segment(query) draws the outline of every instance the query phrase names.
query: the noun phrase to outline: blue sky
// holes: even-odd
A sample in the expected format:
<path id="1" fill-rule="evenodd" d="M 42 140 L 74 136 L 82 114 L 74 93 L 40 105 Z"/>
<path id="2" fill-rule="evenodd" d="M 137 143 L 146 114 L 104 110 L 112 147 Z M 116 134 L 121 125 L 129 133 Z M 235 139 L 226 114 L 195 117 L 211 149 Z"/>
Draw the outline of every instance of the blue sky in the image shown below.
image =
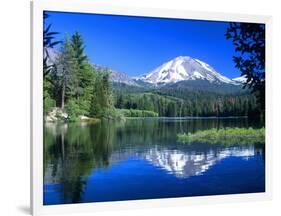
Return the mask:
<path id="1" fill-rule="evenodd" d="M 235 68 L 232 58 L 235 53 L 231 40 L 226 40 L 224 34 L 228 25 L 227 22 L 202 21 L 190 20 L 137 17 L 73 13 L 52 12 L 48 12 L 50 16 L 47 20 L 47 24 L 52 22 L 52 30 L 60 33 L 57 37 L 62 40 L 67 34 L 69 36 L 77 30 L 82 35 L 86 46 L 85 51 L 92 63 L 106 66 L 118 71 L 126 73 L 130 76 L 137 76 L 151 71 L 163 63 L 172 59 L 178 56 L 190 56 L 201 60 L 211 65 L 220 73 L 230 78 L 240 76 L 240 72 Z"/>

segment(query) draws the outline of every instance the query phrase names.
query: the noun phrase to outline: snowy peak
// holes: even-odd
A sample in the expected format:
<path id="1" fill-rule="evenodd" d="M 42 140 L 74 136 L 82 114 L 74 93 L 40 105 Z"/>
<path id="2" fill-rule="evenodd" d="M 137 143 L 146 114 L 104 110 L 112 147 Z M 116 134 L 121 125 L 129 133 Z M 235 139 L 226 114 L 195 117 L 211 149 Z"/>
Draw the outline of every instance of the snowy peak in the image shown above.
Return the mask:
<path id="1" fill-rule="evenodd" d="M 242 84 L 246 83 L 247 79 L 245 75 L 244 76 L 236 77 L 238 78 L 233 78 L 232 80 L 237 83 Z"/>
<path id="2" fill-rule="evenodd" d="M 143 75 L 136 79 L 139 80 L 150 83 L 155 84 L 160 84 L 175 83 L 180 81 L 191 80 L 206 80 L 212 83 L 222 83 L 235 84 L 235 82 L 228 78 L 222 75 L 215 71 L 215 69 L 206 63 L 200 60 L 187 56 L 179 56 L 163 64 L 155 69 L 151 72 Z"/>

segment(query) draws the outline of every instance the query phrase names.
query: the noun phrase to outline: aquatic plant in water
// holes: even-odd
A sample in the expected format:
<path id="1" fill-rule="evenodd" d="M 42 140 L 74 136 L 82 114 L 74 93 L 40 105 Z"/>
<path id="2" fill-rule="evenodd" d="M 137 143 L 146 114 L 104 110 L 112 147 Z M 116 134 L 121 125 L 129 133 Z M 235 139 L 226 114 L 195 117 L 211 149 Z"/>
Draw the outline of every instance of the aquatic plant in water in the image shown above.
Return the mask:
<path id="1" fill-rule="evenodd" d="M 203 143 L 209 143 L 214 144 L 218 143 L 226 145 L 243 144 L 264 144 L 265 142 L 265 128 L 253 129 L 255 128 L 240 128 L 234 127 L 236 128 L 227 128 L 217 129 L 213 128 L 208 130 L 201 130 L 197 131 L 194 133 L 183 133 L 177 134 L 177 139 L 179 142 L 186 143 L 192 143 L 196 142 Z"/>

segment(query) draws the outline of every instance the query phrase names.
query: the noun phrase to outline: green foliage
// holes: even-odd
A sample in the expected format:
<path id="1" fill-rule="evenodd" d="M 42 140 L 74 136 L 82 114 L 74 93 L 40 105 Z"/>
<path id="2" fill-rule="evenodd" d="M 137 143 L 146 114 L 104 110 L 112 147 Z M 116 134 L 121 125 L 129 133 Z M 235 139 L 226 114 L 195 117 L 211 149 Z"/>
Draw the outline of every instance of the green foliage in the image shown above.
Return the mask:
<path id="1" fill-rule="evenodd" d="M 95 85 L 96 79 L 96 73 L 89 63 L 83 63 L 83 69 L 81 69 L 80 78 L 80 83 L 79 81 L 80 89 L 79 95 L 77 98 L 81 113 L 79 114 L 89 116 L 91 111 L 91 103 L 93 96 L 94 92 L 93 91 L 93 86 Z"/>
<path id="2" fill-rule="evenodd" d="M 59 91 L 60 93 L 59 103 L 57 103 L 61 105 L 61 108 L 64 108 L 65 102 L 70 99 L 73 98 L 77 98 L 79 89 L 79 82 L 78 75 L 79 71 L 78 62 L 76 58 L 75 57 L 75 53 L 71 45 L 70 40 L 66 37 L 63 44 L 61 48 L 61 50 L 56 60 L 56 68 L 57 68 L 56 72 L 58 79 L 57 78 L 58 85 L 60 89 Z"/>
<path id="3" fill-rule="evenodd" d="M 261 110 L 264 111 L 265 107 L 265 24 L 245 23 L 230 23 L 230 24 L 225 35 L 227 39 L 231 39 L 233 43 L 236 48 L 235 50 L 239 55 L 233 57 L 234 62 L 236 67 L 241 71 L 241 75 L 245 76 L 247 79 L 246 85 L 256 94 Z"/>
<path id="4" fill-rule="evenodd" d="M 71 44 L 73 49 L 75 53 L 75 57 L 77 60 L 80 68 L 82 69 L 84 65 L 83 63 L 85 63 L 87 59 L 87 57 L 84 52 L 85 45 L 84 44 L 82 37 L 79 32 L 76 32 L 72 35 L 71 40 Z"/>
<path id="5" fill-rule="evenodd" d="M 81 122 L 90 123 L 94 124 L 99 123 L 101 123 L 101 119 L 93 118 L 87 118 L 85 119 L 80 119 Z"/>
<path id="6" fill-rule="evenodd" d="M 199 116 L 203 117 L 210 116 L 250 116 L 255 114 L 257 108 L 255 97 L 249 94 L 237 95 L 210 94 L 202 92 L 200 93 L 184 91 L 180 94 L 178 94 L 176 89 L 170 91 L 166 90 L 165 92 L 156 91 L 139 93 L 133 93 L 115 92 L 115 107 L 122 109 L 128 109 L 149 110 L 157 113 L 161 116 L 172 117 L 178 117 Z M 186 96 L 181 99 L 181 94 Z"/>
<path id="7" fill-rule="evenodd" d="M 111 84 L 109 80 L 109 72 L 106 70 L 99 70 L 101 71 L 97 71 L 96 81 L 94 86 L 93 87 L 93 95 L 91 103 L 91 115 L 97 117 L 105 117 L 107 113 L 109 118 L 112 118 L 115 114 L 114 110 L 113 101 L 112 91 Z"/>
<path id="8" fill-rule="evenodd" d="M 58 34 L 58 32 L 55 32 L 51 31 L 51 24 L 47 25 L 46 23 L 46 19 L 49 17 L 48 13 L 44 12 L 43 15 L 44 22 L 43 39 L 43 75 L 44 77 L 51 73 L 53 71 L 54 65 L 50 63 L 49 58 L 50 58 L 49 53 L 49 49 L 51 49 L 56 45 L 62 42 L 54 40 L 54 36 Z"/>
<path id="9" fill-rule="evenodd" d="M 128 117 L 158 117 L 158 113 L 151 111 L 147 110 L 143 110 L 129 109 L 120 109 L 118 110 L 123 116 Z"/>
<path id="10" fill-rule="evenodd" d="M 53 96 L 53 84 L 50 80 L 50 76 L 53 71 L 54 71 L 55 67 L 50 61 L 49 50 L 50 49 L 51 49 L 56 45 L 60 43 L 60 41 L 58 41 L 54 40 L 54 36 L 58 34 L 59 33 L 51 31 L 51 24 L 47 25 L 46 24 L 46 20 L 49 16 L 45 11 L 43 14 L 44 25 L 43 36 L 43 77 L 44 81 L 43 86 L 43 98 L 44 114 L 48 113 L 51 109 L 51 108 L 55 106 L 55 101 L 52 96 Z"/>
<path id="11" fill-rule="evenodd" d="M 47 99 L 45 107 L 45 114 L 49 111 L 52 106 L 57 105 L 66 110 L 69 116 L 69 121 L 76 121 L 79 119 L 79 115 L 84 115 L 90 117 L 94 117 L 112 119 L 122 118 L 122 115 L 114 109 L 112 89 L 109 79 L 109 71 L 107 70 L 94 68 L 88 61 L 87 55 L 84 52 L 85 44 L 84 46 L 82 36 L 77 32 L 69 38 L 67 36 L 61 46 L 61 48 L 55 62 L 55 69 L 44 81 L 45 88 L 44 95 Z"/>
<path id="12" fill-rule="evenodd" d="M 210 143 L 214 144 L 218 143 L 226 145 L 245 144 L 264 144 L 265 142 L 265 129 L 264 127 L 259 129 L 247 128 L 226 128 L 220 129 L 218 130 L 214 128 L 207 130 L 201 130 L 194 133 L 188 133 L 178 134 L 177 137 L 179 142 L 188 143 L 196 142 L 203 143 Z"/>
<path id="13" fill-rule="evenodd" d="M 116 109 L 114 108 L 107 108 L 109 109 L 104 109 L 101 113 L 99 117 L 104 119 L 111 120 L 124 121 L 125 119 L 123 114 Z"/>
<path id="14" fill-rule="evenodd" d="M 52 108 L 55 107 L 55 101 L 51 98 L 49 94 L 44 92 L 44 106 L 43 104 L 44 108 L 44 114 L 46 114 L 50 111 L 51 111 Z"/>
<path id="15" fill-rule="evenodd" d="M 55 87 L 52 82 L 51 79 L 51 74 L 47 75 L 43 78 L 43 109 L 44 114 L 47 114 L 52 108 L 56 106 L 56 102 L 53 97 L 55 93 Z"/>
<path id="16" fill-rule="evenodd" d="M 210 116 L 249 116 L 256 115 L 259 111 L 255 97 L 249 94 L 248 90 L 242 90 L 235 86 L 231 87 L 226 85 L 221 88 L 203 81 L 199 82 L 180 82 L 175 84 L 171 84 L 161 88 L 130 86 L 123 84 L 111 84 L 109 77 L 111 72 L 107 69 L 91 65 L 88 61 L 88 58 L 84 51 L 85 46 L 82 36 L 76 31 L 70 38 L 66 37 L 64 41 L 61 45 L 60 51 L 51 70 L 44 77 L 44 113 L 46 114 L 53 106 L 59 106 L 63 109 L 65 108 L 69 115 L 69 120 L 74 121 L 78 119 L 79 115 L 84 115 L 91 118 L 120 119 L 127 117 L 152 117 L 163 116 L 167 117 Z M 47 30 L 50 29 L 50 25 Z"/>
<path id="17" fill-rule="evenodd" d="M 51 178 L 45 178 L 48 174 L 47 169 L 51 163 L 51 175 L 56 178 L 58 182 L 64 182 L 64 187 L 62 187 L 63 193 L 63 198 L 72 202 L 78 202 L 81 198 L 86 181 L 84 176 L 89 175 L 94 169 L 108 166 L 113 149 L 115 134 L 113 128 L 103 124 L 88 124 L 92 127 L 82 127 L 80 123 L 70 123 L 66 128 L 64 124 L 52 124 L 45 127 L 44 133 L 44 183 L 48 182 Z"/>
<path id="18" fill-rule="evenodd" d="M 68 115 L 68 120 L 72 122 L 78 121 L 79 119 L 78 117 L 81 111 L 80 112 L 80 108 L 76 100 L 74 99 L 72 99 L 68 101 L 65 107 L 65 109 Z"/>
<path id="19" fill-rule="evenodd" d="M 43 47 L 46 48 L 52 48 L 56 45 L 60 43 L 60 41 L 55 41 L 54 38 L 55 35 L 60 34 L 57 32 L 52 32 L 51 29 L 52 24 L 51 26 L 51 24 L 47 25 L 46 24 L 46 20 L 49 16 L 50 15 L 46 12 L 43 12 L 44 27 L 43 34 Z"/>

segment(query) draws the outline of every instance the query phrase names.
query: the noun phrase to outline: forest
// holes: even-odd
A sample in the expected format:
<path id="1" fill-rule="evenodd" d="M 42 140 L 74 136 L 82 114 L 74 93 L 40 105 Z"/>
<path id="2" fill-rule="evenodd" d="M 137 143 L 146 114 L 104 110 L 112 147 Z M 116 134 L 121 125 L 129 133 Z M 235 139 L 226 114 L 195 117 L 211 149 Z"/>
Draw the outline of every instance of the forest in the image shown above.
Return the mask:
<path id="1" fill-rule="evenodd" d="M 56 108 L 65 113 L 67 117 L 63 118 L 57 113 L 55 113 L 58 119 L 70 121 L 77 121 L 82 118 L 113 119 L 124 119 L 124 117 L 205 117 L 214 116 L 218 117 L 233 116 L 256 116 L 260 115 L 261 111 L 258 98 L 248 90 L 244 90 L 239 92 L 214 92 L 206 90 L 185 88 L 179 84 L 177 87 L 170 87 L 157 89 L 153 88 L 143 88 L 113 83 L 110 81 L 110 69 L 102 67 L 96 67 L 90 62 L 85 50 L 86 46 L 80 33 L 76 31 L 73 35 L 65 36 L 63 41 L 54 41 L 55 37 L 58 32 L 51 32 L 51 25 L 44 24 L 44 84 L 43 88 L 44 110 L 45 117 Z M 44 20 L 48 18 L 48 14 L 44 13 Z"/>
<path id="2" fill-rule="evenodd" d="M 212 93 L 206 92 L 190 91 L 186 90 L 182 91 L 175 89 L 170 91 L 166 89 L 156 90 L 148 90 L 145 92 L 124 92 L 121 90 L 114 89 L 114 106 L 119 109 L 132 109 L 147 110 L 155 112 L 160 116 L 173 117 L 203 117 L 214 116 L 218 117 L 233 116 L 252 116 L 257 115 L 259 111 L 258 108 L 256 98 L 249 93 L 237 94 L 237 95 Z"/>

